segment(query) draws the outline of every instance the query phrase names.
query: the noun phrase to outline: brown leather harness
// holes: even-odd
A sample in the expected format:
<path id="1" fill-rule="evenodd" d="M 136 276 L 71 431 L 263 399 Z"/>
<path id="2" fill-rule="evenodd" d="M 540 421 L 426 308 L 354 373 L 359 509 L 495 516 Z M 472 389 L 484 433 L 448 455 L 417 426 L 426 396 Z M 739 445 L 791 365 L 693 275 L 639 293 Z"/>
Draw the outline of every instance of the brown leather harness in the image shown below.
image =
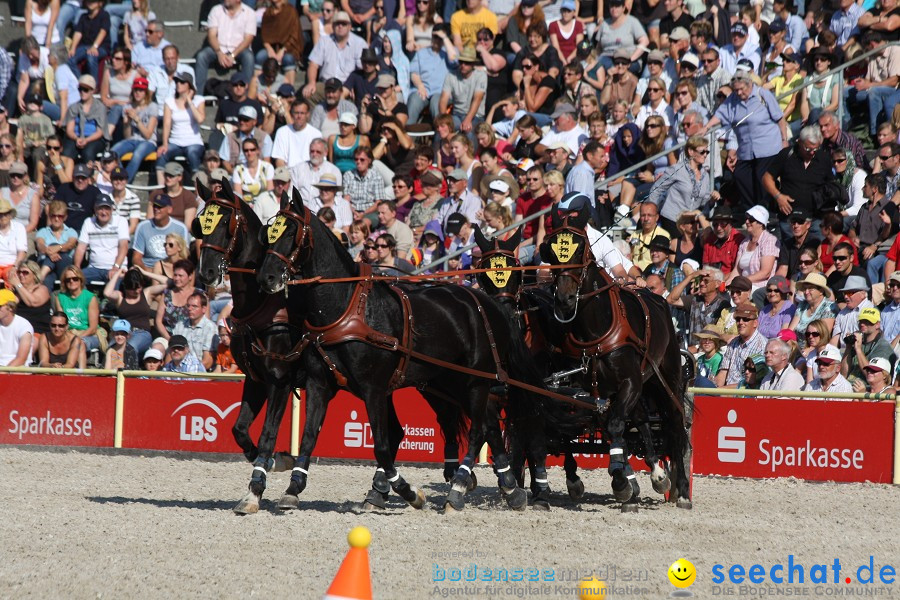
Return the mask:
<path id="1" fill-rule="evenodd" d="M 596 339 L 580 340 L 573 331 L 568 333 L 561 349 L 566 356 L 582 359 L 585 363 L 590 362 L 592 397 L 599 398 L 599 384 L 598 380 L 599 362 L 602 357 L 620 348 L 631 347 L 637 351 L 641 357 L 640 369 L 642 380 L 646 375 L 646 369 L 649 364 L 675 405 L 683 411 L 681 403 L 659 370 L 659 365 L 648 357 L 652 339 L 650 323 L 651 315 L 645 300 L 632 288 L 624 286 L 613 280 L 605 270 L 597 265 L 590 247 L 587 234 L 584 230 L 571 226 L 566 217 L 562 226 L 548 234 L 548 240 L 561 231 L 566 231 L 584 240 L 580 264 L 575 269 L 557 271 L 556 278 L 566 277 L 574 279 L 577 291 L 576 308 L 580 301 L 588 300 L 602 293 L 608 293 L 612 309 L 611 313 L 612 321 L 607 331 Z M 624 294 L 638 301 L 644 320 L 644 336 L 638 336 L 628 318 L 627 310 L 623 299 Z M 593 265 L 604 283 L 590 291 L 582 293 L 588 269 Z M 580 268 L 580 275 L 572 274 Z"/>

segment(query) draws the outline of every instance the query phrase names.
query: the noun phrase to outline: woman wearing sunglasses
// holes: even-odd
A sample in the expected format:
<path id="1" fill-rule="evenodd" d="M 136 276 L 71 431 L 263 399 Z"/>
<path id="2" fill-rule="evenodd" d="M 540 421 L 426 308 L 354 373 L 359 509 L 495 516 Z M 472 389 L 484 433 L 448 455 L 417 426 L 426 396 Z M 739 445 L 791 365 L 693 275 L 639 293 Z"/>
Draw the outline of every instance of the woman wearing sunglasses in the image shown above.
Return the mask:
<path id="1" fill-rule="evenodd" d="M 649 201 L 656 203 L 660 206 L 660 225 L 666 229 L 674 239 L 680 234 L 677 224 L 679 215 L 687 211 L 695 211 L 704 207 L 712 200 L 717 200 L 719 195 L 712 188 L 712 184 L 706 164 L 710 151 L 708 138 L 693 135 L 687 142 L 687 149 L 679 163 L 667 173 L 653 183 L 648 197 Z"/>
<path id="2" fill-rule="evenodd" d="M 50 290 L 41 283 L 39 265 L 33 261 L 25 261 L 15 270 L 10 270 L 7 276 L 8 285 L 14 292 L 19 299 L 16 314 L 26 319 L 32 326 L 36 338 L 47 334 L 50 328 L 51 304 Z"/>
<path id="3" fill-rule="evenodd" d="M 54 308 L 56 313 L 65 312 L 68 317 L 70 329 L 83 341 L 88 351 L 101 348 L 105 343 L 105 331 L 98 328 L 99 322 L 99 303 L 96 295 L 85 288 L 85 278 L 80 268 L 74 265 L 70 265 L 63 272 L 61 282 L 61 290 L 55 297 Z M 103 345 L 99 336 L 99 331 L 104 331 L 103 336 Z"/>
<path id="4" fill-rule="evenodd" d="M 86 352 L 84 343 L 69 327 L 69 320 L 65 312 L 57 312 L 50 318 L 49 333 L 38 340 L 38 348 L 39 366 L 43 368 L 86 368 Z"/>

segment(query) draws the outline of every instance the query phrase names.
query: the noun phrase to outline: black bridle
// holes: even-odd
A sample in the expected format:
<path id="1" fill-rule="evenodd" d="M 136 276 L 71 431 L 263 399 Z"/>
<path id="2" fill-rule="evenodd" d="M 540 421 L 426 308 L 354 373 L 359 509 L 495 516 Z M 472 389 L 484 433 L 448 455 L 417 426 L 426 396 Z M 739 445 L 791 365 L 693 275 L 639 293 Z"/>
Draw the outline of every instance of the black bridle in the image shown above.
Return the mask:
<path id="1" fill-rule="evenodd" d="M 202 229 L 204 218 L 214 218 L 207 211 L 212 207 L 224 208 L 230 210 L 230 215 L 228 223 L 229 244 L 225 247 L 210 243 L 206 240 L 207 236 L 203 235 L 201 239 L 200 250 L 209 249 L 222 254 L 222 259 L 219 267 L 220 275 L 224 274 L 224 271 L 230 263 L 237 244 L 237 233 L 239 229 L 246 236 L 248 232 L 247 222 L 241 211 L 240 200 L 235 197 L 230 201 L 225 198 L 219 198 L 214 194 L 207 203 L 204 213 L 198 217 Z"/>
<path id="2" fill-rule="evenodd" d="M 286 256 L 270 247 L 274 242 L 270 239 L 270 245 L 265 254 L 271 254 L 286 265 L 287 269 L 286 273 L 295 274 L 300 271 L 300 265 L 308 260 L 314 248 L 314 241 L 311 228 L 311 212 L 304 206 L 301 214 L 292 209 L 292 206 L 279 211 L 267 231 L 270 236 L 273 227 L 284 227 L 287 220 L 293 222 L 297 228 L 294 239 L 294 245 L 290 254 Z M 297 260 L 303 251 L 307 251 L 298 264 Z"/>
<path id="3" fill-rule="evenodd" d="M 578 313 L 578 307 L 581 300 L 594 296 L 602 290 L 592 290 L 585 293 L 583 289 L 589 268 L 595 263 L 586 231 L 569 224 L 566 216 L 562 225 L 547 234 L 546 239 L 558 241 L 560 234 L 566 234 L 579 241 L 582 247 L 580 251 L 580 259 L 571 269 L 563 269 L 555 270 L 553 287 L 554 291 L 554 298 L 558 298 L 558 287 L 560 278 L 568 278 L 574 282 L 576 291 L 575 306 L 572 316 L 567 319 L 562 319 L 557 313 L 554 305 L 554 316 L 560 323 L 568 323 L 575 319 Z M 560 261 L 557 254 L 558 265 L 578 260 L 579 254 L 573 254 L 567 262 Z"/>
<path id="4" fill-rule="evenodd" d="M 481 269 L 490 269 L 493 271 L 503 271 L 503 267 L 493 268 L 491 259 L 497 257 L 503 257 L 504 267 L 517 267 L 521 266 L 516 254 L 513 250 L 507 250 L 500 247 L 499 240 L 495 238 L 493 241 L 493 249 L 482 253 L 482 256 L 476 268 Z M 491 271 L 487 271 L 480 276 L 489 279 L 492 284 L 499 292 L 495 294 L 490 294 L 496 299 L 509 298 L 513 300 L 516 306 L 518 304 L 522 288 L 521 279 L 515 290 L 509 290 L 508 285 L 501 287 L 497 286 L 496 282 L 491 278 Z M 508 277 L 514 277 L 515 271 L 509 271 Z"/>

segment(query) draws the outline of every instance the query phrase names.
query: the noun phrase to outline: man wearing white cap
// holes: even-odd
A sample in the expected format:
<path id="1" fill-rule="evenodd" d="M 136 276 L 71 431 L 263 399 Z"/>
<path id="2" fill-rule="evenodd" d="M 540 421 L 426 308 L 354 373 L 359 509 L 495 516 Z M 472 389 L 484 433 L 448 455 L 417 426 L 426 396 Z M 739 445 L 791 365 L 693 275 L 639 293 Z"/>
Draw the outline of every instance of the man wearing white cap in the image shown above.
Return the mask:
<path id="1" fill-rule="evenodd" d="M 259 147 L 261 160 L 270 161 L 273 147 L 273 142 L 270 136 L 264 131 L 257 127 L 259 114 L 253 106 L 245 105 L 238 110 L 238 126 L 236 130 L 226 136 L 219 149 L 220 157 L 227 172 L 232 174 L 236 165 L 246 165 L 247 159 L 243 152 L 243 141 L 250 137 L 256 140 Z"/>
<path id="2" fill-rule="evenodd" d="M 819 376 L 803 387 L 803 391 L 816 391 L 846 393 L 853 393 L 853 388 L 849 381 L 841 375 L 841 355 L 839 350 L 834 346 L 830 344 L 818 352 L 816 360 Z"/>
<path id="3" fill-rule="evenodd" d="M 564 179 L 573 167 L 570 157 L 570 148 L 565 142 L 560 140 L 552 143 L 548 148 L 546 155 L 548 159 L 546 170 L 556 170 L 563 174 Z"/>
<path id="4" fill-rule="evenodd" d="M 562 142 L 568 147 L 570 155 L 574 157 L 578 152 L 581 144 L 588 136 L 575 119 L 576 111 L 573 105 L 566 103 L 558 104 L 551 117 L 553 124 L 550 130 L 542 139 L 540 143 L 548 148 L 558 142 Z"/>
<path id="5" fill-rule="evenodd" d="M 338 186 L 342 186 L 342 179 L 340 171 L 337 166 L 327 160 L 327 144 L 323 138 L 316 138 L 311 141 L 309 147 L 309 159 L 301 162 L 290 168 L 291 178 L 305 205 L 315 212 L 322 206 L 319 201 L 320 189 L 316 186 L 324 176 L 329 175 Z M 355 124 L 356 116 L 350 113 L 345 113 L 340 116 L 343 123 L 352 120 Z"/>

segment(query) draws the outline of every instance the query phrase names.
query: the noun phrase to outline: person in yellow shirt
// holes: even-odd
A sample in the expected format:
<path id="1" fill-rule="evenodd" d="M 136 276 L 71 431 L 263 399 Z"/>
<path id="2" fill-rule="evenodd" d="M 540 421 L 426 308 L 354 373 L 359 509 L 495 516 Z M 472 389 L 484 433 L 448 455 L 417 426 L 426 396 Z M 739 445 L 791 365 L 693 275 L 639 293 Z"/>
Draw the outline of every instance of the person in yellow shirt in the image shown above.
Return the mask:
<path id="1" fill-rule="evenodd" d="M 485 6 L 482 5 L 482 0 L 466 0 L 466 8 L 453 13 L 450 24 L 453 41 L 459 52 L 466 46 L 474 48 L 477 42 L 477 32 L 484 27 L 490 29 L 495 36 L 499 33 L 497 16 Z"/>
<path id="2" fill-rule="evenodd" d="M 800 72 L 800 56 L 793 53 L 782 53 L 782 73 L 769 81 L 764 87 L 769 90 L 777 97 L 786 92 L 797 88 L 803 83 L 804 79 Z M 794 135 L 797 135 L 802 124 L 799 102 L 799 94 L 795 93 L 779 100 L 779 105 Z"/>

